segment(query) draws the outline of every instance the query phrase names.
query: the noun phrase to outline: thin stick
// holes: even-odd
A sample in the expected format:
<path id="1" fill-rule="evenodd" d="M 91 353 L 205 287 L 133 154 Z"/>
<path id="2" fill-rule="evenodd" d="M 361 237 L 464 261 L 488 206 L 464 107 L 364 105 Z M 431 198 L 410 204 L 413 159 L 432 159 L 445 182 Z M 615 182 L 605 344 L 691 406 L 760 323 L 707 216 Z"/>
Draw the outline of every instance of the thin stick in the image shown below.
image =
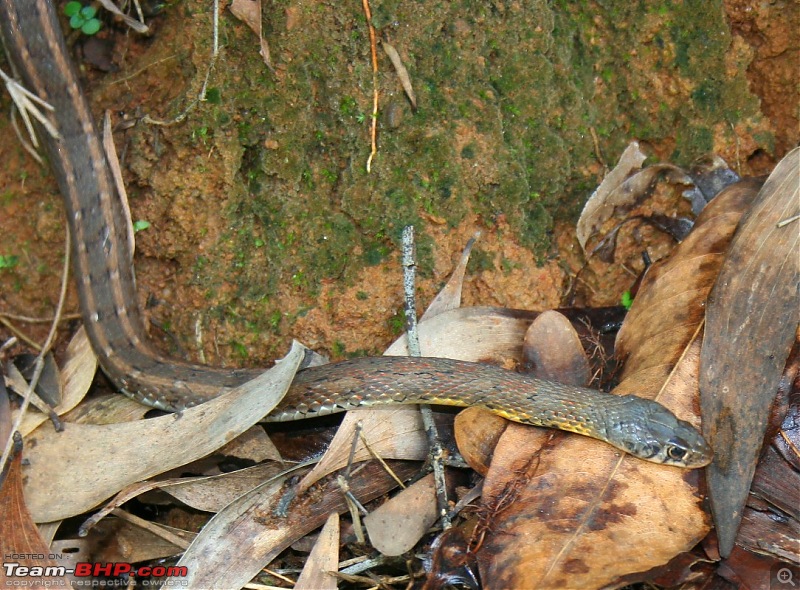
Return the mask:
<path id="1" fill-rule="evenodd" d="M 373 107 L 371 125 L 371 152 L 368 158 L 366 166 L 367 173 L 370 173 L 372 161 L 377 152 L 377 128 L 378 106 L 378 97 L 379 93 L 378 86 L 378 72 L 377 49 L 376 36 L 375 31 L 371 23 L 371 13 L 369 0 L 362 0 L 362 3 L 368 26 L 370 41 L 371 56 L 373 71 Z"/>
<path id="2" fill-rule="evenodd" d="M 421 357 L 421 352 L 417 327 L 417 318 L 415 294 L 415 273 L 416 269 L 414 239 L 414 226 L 407 226 L 403 229 L 402 238 L 402 263 L 404 275 L 403 279 L 407 333 L 407 343 L 410 356 Z M 448 513 L 448 505 L 443 459 L 444 453 L 431 408 L 426 404 L 420 404 L 420 411 L 429 444 L 429 461 L 433 469 L 437 501 L 437 506 L 442 522 L 442 527 L 445 531 L 451 527 L 451 520 Z"/>

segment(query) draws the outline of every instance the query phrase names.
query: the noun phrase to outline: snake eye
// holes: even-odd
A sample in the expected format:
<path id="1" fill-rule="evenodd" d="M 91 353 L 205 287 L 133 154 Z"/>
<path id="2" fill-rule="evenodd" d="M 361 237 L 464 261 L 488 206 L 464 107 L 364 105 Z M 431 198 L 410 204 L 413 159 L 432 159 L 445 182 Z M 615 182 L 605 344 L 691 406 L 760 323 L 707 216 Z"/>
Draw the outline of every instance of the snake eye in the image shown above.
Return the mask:
<path id="1" fill-rule="evenodd" d="M 683 460 L 687 452 L 685 449 L 679 447 L 673 446 L 669 446 L 667 450 L 667 454 L 668 458 L 674 461 L 679 461 Z"/>

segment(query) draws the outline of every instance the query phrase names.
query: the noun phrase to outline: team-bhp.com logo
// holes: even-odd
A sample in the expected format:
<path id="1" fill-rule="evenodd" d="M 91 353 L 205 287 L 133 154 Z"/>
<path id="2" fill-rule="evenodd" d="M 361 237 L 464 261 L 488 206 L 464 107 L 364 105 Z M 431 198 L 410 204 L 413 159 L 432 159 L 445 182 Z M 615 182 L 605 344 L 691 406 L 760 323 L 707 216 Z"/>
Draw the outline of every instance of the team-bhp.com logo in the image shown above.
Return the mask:
<path id="1" fill-rule="evenodd" d="M 135 567 L 130 563 L 122 562 L 95 563 L 87 562 L 76 562 L 73 567 L 54 565 L 41 566 L 29 565 L 23 565 L 17 562 L 3 562 L 3 568 L 7 583 L 12 578 L 53 578 L 71 576 L 75 578 L 119 578 L 125 576 L 134 576 L 140 578 L 182 578 L 188 575 L 187 566 L 164 566 L 160 565 Z"/>

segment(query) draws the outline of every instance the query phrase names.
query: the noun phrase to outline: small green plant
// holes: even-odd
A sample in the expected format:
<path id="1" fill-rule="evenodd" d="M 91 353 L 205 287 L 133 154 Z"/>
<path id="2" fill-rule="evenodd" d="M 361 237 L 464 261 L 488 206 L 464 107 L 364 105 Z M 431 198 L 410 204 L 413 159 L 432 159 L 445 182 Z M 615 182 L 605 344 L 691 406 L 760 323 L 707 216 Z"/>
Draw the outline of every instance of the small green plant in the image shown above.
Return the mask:
<path id="1" fill-rule="evenodd" d="M 622 295 L 620 303 L 626 310 L 630 310 L 633 302 L 633 298 L 630 291 L 625 291 Z"/>
<path id="2" fill-rule="evenodd" d="M 133 228 L 135 233 L 145 230 L 151 227 L 150 222 L 145 220 L 139 220 L 133 223 Z"/>
<path id="3" fill-rule="evenodd" d="M 71 1 L 66 4 L 64 8 L 64 14 L 70 18 L 70 28 L 78 30 L 88 36 L 96 34 L 99 30 L 101 26 L 101 21 L 95 17 L 97 10 L 94 6 L 88 5 L 84 5 L 78 1 Z"/>
<path id="4" fill-rule="evenodd" d="M 6 270 L 14 268 L 19 263 L 19 257 L 15 255 L 0 255 L 0 270 Z"/>

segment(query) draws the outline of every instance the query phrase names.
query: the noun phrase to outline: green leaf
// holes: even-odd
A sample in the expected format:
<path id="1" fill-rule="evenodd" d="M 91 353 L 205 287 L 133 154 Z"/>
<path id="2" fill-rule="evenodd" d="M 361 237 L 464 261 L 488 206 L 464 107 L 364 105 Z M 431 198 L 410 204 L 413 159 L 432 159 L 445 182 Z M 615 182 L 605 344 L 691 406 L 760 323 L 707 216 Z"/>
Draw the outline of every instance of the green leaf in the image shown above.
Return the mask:
<path id="1" fill-rule="evenodd" d="M 74 29 L 78 29 L 82 27 L 85 22 L 85 20 L 81 17 L 79 13 L 75 13 L 70 19 L 70 27 Z"/>
<path id="2" fill-rule="evenodd" d="M 19 257 L 15 255 L 0 255 L 0 270 L 5 269 L 11 269 L 18 265 Z"/>
<path id="3" fill-rule="evenodd" d="M 96 14 L 97 10 L 94 6 L 88 5 L 81 8 L 80 13 L 83 18 L 87 20 L 92 19 Z"/>
<path id="4" fill-rule="evenodd" d="M 133 226 L 134 232 L 137 232 L 145 230 L 151 227 L 151 225 L 149 221 L 143 220 L 139 220 L 135 222 L 134 221 Z"/>
<path id="5" fill-rule="evenodd" d="M 101 26 L 101 22 L 96 18 L 92 18 L 84 23 L 81 27 L 81 31 L 86 35 L 90 36 L 96 34 L 99 30 Z"/>
<path id="6" fill-rule="evenodd" d="M 79 12 L 83 7 L 81 3 L 77 1 L 71 1 L 66 4 L 63 10 L 64 14 L 69 17 L 72 17 L 79 13 Z"/>

